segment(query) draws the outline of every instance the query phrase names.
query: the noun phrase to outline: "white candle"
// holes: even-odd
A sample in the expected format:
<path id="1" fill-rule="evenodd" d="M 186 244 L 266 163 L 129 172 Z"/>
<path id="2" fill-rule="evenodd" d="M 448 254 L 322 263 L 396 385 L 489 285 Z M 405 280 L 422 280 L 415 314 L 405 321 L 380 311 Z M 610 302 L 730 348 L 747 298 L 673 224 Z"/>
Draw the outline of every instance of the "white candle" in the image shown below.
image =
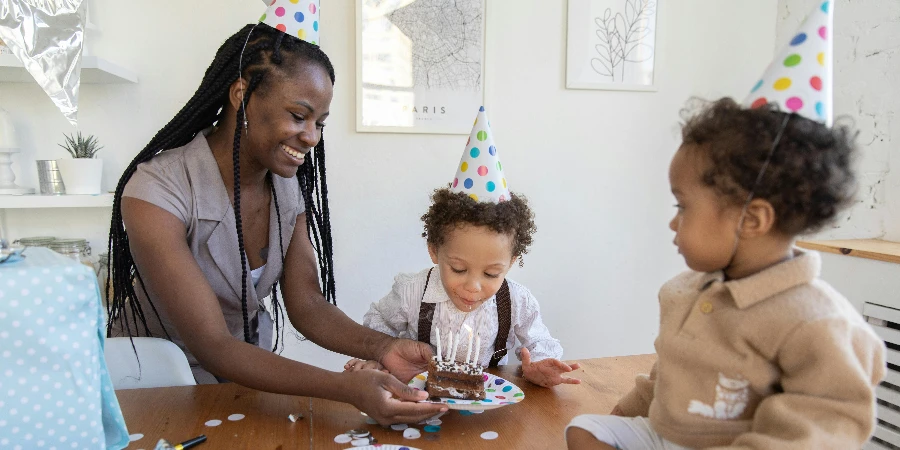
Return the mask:
<path id="1" fill-rule="evenodd" d="M 452 354 L 450 359 L 451 363 L 456 361 L 456 357 L 457 349 L 459 345 L 461 334 L 462 333 L 458 332 L 454 341 L 453 344 Z"/>
<path id="2" fill-rule="evenodd" d="M 435 329 L 436 337 L 436 342 L 437 360 L 440 361 L 442 360 L 441 353 L 441 341 L 439 327 Z"/>
<path id="3" fill-rule="evenodd" d="M 474 357 L 472 361 L 472 363 L 476 365 L 480 365 L 480 363 L 478 359 L 480 354 L 480 336 L 476 336 L 475 347 L 475 352 Z"/>
<path id="4" fill-rule="evenodd" d="M 8 112 L 0 108 L 0 148 L 19 148 L 14 125 Z"/>
<path id="5" fill-rule="evenodd" d="M 465 324 L 464 327 L 468 332 L 467 354 L 464 363 L 468 364 L 471 356 L 472 356 L 473 329 L 467 324 Z"/>
<path id="6" fill-rule="evenodd" d="M 451 361 L 452 354 L 453 348 L 453 333 L 452 328 L 448 333 L 448 347 L 445 355 L 446 357 L 446 361 Z"/>

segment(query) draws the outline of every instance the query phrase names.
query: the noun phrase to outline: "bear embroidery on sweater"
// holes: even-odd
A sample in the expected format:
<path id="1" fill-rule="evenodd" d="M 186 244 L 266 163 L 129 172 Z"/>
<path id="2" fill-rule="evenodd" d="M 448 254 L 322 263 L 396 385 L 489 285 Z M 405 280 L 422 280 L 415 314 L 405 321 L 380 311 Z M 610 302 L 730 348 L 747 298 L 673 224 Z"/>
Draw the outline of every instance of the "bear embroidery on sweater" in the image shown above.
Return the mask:
<path id="1" fill-rule="evenodd" d="M 715 399 L 712 405 L 708 405 L 697 400 L 691 400 L 688 408 L 688 412 L 710 418 L 719 419 L 734 419 L 739 417 L 745 410 L 749 399 L 749 381 L 742 378 L 729 378 L 719 372 L 719 380 L 716 389 Z"/>

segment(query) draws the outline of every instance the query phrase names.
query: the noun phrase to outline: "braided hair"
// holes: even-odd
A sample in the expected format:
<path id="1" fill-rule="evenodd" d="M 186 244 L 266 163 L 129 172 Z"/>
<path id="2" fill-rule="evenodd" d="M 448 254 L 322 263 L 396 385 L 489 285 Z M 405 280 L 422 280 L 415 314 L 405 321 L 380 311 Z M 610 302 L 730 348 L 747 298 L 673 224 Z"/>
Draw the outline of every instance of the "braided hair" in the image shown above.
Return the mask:
<path id="1" fill-rule="evenodd" d="M 136 278 L 156 318 L 161 323 L 161 318 L 147 291 L 132 257 L 121 211 L 121 198 L 126 185 L 141 163 L 148 161 L 161 152 L 186 145 L 200 132 L 220 122 L 228 99 L 229 88 L 240 76 L 249 82 L 238 110 L 233 144 L 234 190 L 233 206 L 242 265 L 242 286 L 241 299 L 245 342 L 251 342 L 247 303 L 247 266 L 240 210 L 240 182 L 239 149 L 245 114 L 244 107 L 256 89 L 264 90 L 273 70 L 283 70 L 285 58 L 304 60 L 325 68 L 333 84 L 335 80 L 334 69 L 326 54 L 317 46 L 285 34 L 265 24 L 246 26 L 225 41 L 207 70 L 198 89 L 173 119 L 160 130 L 126 168 L 116 187 L 110 228 L 108 249 L 111 260 L 108 269 L 106 290 L 113 289 L 108 306 L 108 337 L 117 321 L 131 337 L 143 330 L 148 337 L 152 335 L 147 324 L 147 313 L 137 299 L 135 285 Z M 307 211 L 306 229 L 317 255 L 321 282 L 326 301 L 336 304 L 332 241 L 326 179 L 324 141 L 323 136 L 297 172 L 298 185 Z M 273 351 L 277 350 L 284 320 L 280 311 L 276 282 L 272 289 L 272 302 L 276 334 Z M 269 173 L 266 180 L 271 187 L 278 221 L 279 241 L 282 264 L 285 256 L 278 199 Z"/>

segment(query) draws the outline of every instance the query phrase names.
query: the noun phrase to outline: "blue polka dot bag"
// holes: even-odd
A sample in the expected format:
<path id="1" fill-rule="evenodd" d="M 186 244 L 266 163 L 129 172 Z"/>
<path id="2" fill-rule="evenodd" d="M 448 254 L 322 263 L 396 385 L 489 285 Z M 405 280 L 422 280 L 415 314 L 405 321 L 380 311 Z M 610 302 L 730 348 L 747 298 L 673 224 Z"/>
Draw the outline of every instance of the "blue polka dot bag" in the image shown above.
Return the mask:
<path id="1" fill-rule="evenodd" d="M 124 449 L 129 441 L 125 423 L 107 371 L 104 356 L 105 329 L 97 279 L 91 268 L 44 248 L 27 248 L 22 258 L 0 264 L 0 371 L 4 372 L 0 380 L 0 449 Z"/>

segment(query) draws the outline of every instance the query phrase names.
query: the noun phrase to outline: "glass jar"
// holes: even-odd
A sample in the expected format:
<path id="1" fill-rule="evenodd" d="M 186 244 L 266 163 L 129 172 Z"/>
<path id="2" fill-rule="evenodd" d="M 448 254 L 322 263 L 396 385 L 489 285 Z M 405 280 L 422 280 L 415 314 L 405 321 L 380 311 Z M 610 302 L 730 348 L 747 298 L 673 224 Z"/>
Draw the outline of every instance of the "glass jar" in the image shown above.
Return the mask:
<path id="1" fill-rule="evenodd" d="M 18 239 L 14 242 L 22 245 L 26 247 L 49 247 L 50 243 L 56 240 L 56 237 L 41 236 L 37 237 L 26 237 Z"/>
<path id="2" fill-rule="evenodd" d="M 88 243 L 85 239 L 57 239 L 49 243 L 48 247 L 52 250 L 63 255 L 90 266 L 94 268 L 90 260 L 91 249 Z"/>

